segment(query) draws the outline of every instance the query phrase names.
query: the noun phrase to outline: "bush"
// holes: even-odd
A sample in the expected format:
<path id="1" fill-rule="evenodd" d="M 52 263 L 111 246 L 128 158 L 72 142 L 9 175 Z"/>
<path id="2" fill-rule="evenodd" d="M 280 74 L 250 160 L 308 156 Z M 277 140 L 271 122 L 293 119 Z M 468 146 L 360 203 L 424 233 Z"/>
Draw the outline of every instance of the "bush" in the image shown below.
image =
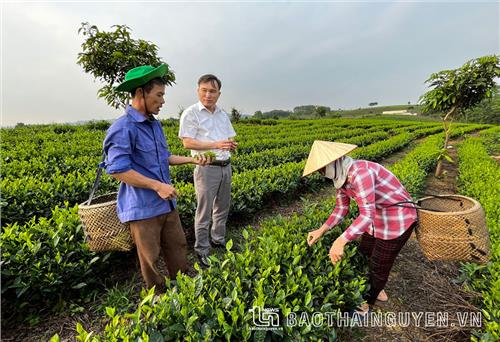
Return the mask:
<path id="1" fill-rule="evenodd" d="M 500 207 L 499 203 L 500 193 L 500 167 L 488 154 L 482 140 L 477 138 L 468 138 L 460 147 L 458 152 L 459 162 L 459 173 L 460 193 L 472 197 L 478 200 L 485 210 L 486 220 L 490 235 L 492 256 L 489 264 L 477 266 L 468 264 L 464 265 L 463 271 L 469 276 L 469 286 L 474 290 L 482 293 L 483 301 L 483 312 L 485 323 L 484 331 L 480 334 L 481 340 L 488 341 L 495 341 L 500 340 Z M 472 340 L 478 340 L 475 336 Z"/>
<path id="2" fill-rule="evenodd" d="M 99 283 L 104 271 L 109 254 L 97 255 L 88 249 L 77 213 L 77 206 L 70 209 L 64 210 L 55 208 L 50 219 L 42 218 L 37 221 L 33 218 L 26 226 L 20 226 L 16 224 L 5 226 L 1 235 L 0 246 L 2 257 L 1 277 L 2 281 L 2 297 L 11 299 L 4 302 L 4 312 L 17 313 L 17 319 L 22 318 L 24 314 L 32 312 L 40 313 L 51 308 L 55 310 L 62 307 L 67 299 L 73 297 L 85 297 L 86 290 Z"/>

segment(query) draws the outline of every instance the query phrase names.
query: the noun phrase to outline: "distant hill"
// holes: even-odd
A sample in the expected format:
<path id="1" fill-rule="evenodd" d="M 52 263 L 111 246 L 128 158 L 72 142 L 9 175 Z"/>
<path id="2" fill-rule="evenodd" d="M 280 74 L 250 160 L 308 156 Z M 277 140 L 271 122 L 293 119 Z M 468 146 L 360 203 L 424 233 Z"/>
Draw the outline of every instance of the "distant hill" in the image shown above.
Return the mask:
<path id="1" fill-rule="evenodd" d="M 417 113 L 417 115 L 421 115 L 421 107 L 418 105 L 393 105 L 391 106 L 377 106 L 365 108 L 361 108 L 349 110 L 339 110 L 335 112 L 340 114 L 343 117 L 352 117 L 370 115 L 383 114 L 383 112 L 394 111 L 405 111 L 413 113 Z"/>
<path id="2" fill-rule="evenodd" d="M 389 111 L 406 111 L 412 113 L 421 114 L 420 106 L 416 105 L 404 105 L 382 106 L 375 106 L 364 108 L 346 110 L 338 109 L 336 110 L 326 106 L 316 105 L 303 105 L 295 107 L 292 111 L 277 109 L 265 112 L 257 111 L 252 117 L 262 119 L 278 119 L 282 118 L 293 119 L 308 119 L 324 117 L 326 118 L 339 117 L 354 117 L 376 115 Z"/>

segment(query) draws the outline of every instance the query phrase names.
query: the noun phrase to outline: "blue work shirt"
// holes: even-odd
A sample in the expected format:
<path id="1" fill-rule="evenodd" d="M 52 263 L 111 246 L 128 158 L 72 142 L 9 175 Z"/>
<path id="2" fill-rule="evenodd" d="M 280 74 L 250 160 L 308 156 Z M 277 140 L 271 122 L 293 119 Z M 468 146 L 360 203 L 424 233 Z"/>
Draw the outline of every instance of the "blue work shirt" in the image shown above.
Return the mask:
<path id="1" fill-rule="evenodd" d="M 108 174 L 120 173 L 133 170 L 147 177 L 166 183 L 171 184 L 168 159 L 170 155 L 166 139 L 159 121 L 153 118 L 149 119 L 128 104 L 124 115 L 111 125 L 107 132 L 103 145 L 106 156 L 104 164 Z M 145 219 L 171 212 L 176 206 L 175 200 L 164 200 L 154 190 L 135 187 L 122 182 L 118 191 L 117 210 L 118 216 L 121 222 Z"/>

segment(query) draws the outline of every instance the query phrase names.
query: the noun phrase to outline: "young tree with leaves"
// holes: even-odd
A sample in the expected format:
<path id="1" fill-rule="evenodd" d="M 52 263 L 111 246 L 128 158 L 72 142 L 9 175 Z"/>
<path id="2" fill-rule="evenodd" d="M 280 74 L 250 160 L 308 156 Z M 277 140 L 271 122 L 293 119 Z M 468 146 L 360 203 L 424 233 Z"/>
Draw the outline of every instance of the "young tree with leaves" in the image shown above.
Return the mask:
<path id="1" fill-rule="evenodd" d="M 148 65 L 157 66 L 162 64 L 166 64 L 157 54 L 158 48 L 155 44 L 142 39 L 132 39 L 129 26 L 123 25 L 115 25 L 111 27 L 115 30 L 108 32 L 99 30 L 97 26 L 84 22 L 77 32 L 84 35 L 85 40 L 82 46 L 82 52 L 78 53 L 77 64 L 81 65 L 86 73 L 90 73 L 97 79 L 105 84 L 103 87 L 98 90 L 98 97 L 104 98 L 109 105 L 115 108 L 124 107 L 128 102 L 129 98 L 129 94 L 115 91 L 114 86 L 120 83 L 124 80 L 126 72 L 140 65 Z M 169 67 L 165 78 L 166 84 L 170 85 L 175 82 L 175 76 L 173 71 Z"/>
<path id="2" fill-rule="evenodd" d="M 458 113 L 472 108 L 481 102 L 484 98 L 491 98 L 496 90 L 496 86 L 495 79 L 500 77 L 500 58 L 496 55 L 479 57 L 469 61 L 459 68 L 454 70 L 445 70 L 432 74 L 426 82 L 432 89 L 420 97 L 419 101 L 424 112 L 439 112 L 444 113 L 442 117 L 445 134 L 445 141 L 441 156 L 445 156 L 451 130 L 451 123 Z M 442 158 L 439 158 L 436 170 L 435 175 L 440 177 L 442 165 Z"/>

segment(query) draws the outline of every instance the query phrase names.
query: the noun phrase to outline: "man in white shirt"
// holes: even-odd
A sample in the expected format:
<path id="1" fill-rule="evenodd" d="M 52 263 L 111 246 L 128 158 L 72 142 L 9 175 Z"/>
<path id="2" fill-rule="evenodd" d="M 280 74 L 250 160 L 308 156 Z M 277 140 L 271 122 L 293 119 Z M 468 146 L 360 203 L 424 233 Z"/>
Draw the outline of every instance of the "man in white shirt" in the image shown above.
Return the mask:
<path id="1" fill-rule="evenodd" d="M 231 186 L 231 178 L 232 174 L 230 162 L 231 152 L 235 150 L 238 144 L 231 140 L 236 134 L 227 114 L 215 104 L 220 96 L 221 82 L 215 75 L 208 74 L 200 77 L 197 90 L 199 102 L 187 108 L 182 114 L 180 119 L 179 136 L 182 140 L 184 147 L 191 150 L 191 156 L 209 151 L 214 152 L 216 156 L 214 161 L 202 168 L 197 166 L 194 171 L 194 183 L 197 200 L 197 207 L 195 219 L 195 251 L 202 265 L 208 266 L 207 258 L 210 250 L 210 244 L 216 248 L 225 248 L 225 242 L 226 223 L 230 208 Z M 209 227 L 212 220 L 212 227 L 209 233 Z"/>

